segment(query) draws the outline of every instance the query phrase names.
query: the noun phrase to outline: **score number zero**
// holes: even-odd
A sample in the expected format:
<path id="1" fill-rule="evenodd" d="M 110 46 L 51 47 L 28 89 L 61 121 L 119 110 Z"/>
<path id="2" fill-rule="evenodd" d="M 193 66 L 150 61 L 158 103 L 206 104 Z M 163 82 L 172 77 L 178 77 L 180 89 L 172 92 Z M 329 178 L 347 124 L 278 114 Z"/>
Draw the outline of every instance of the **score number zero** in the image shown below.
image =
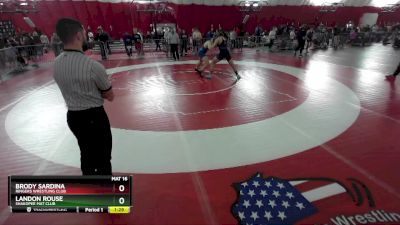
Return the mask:
<path id="1" fill-rule="evenodd" d="M 110 180 L 115 181 L 128 181 L 128 177 L 124 176 L 114 176 L 110 178 L 112 179 Z M 124 192 L 125 190 L 125 186 L 121 184 L 121 185 L 118 186 L 118 191 L 120 192 Z M 123 205 L 125 203 L 125 199 L 124 197 L 120 197 L 118 201 L 119 203 L 119 204 Z"/>
<path id="2" fill-rule="evenodd" d="M 118 201 L 119 201 L 119 204 L 123 205 L 125 202 L 125 198 L 124 197 L 120 197 Z M 125 186 L 123 185 L 119 185 L 118 189 L 120 192 L 124 192 L 125 190 Z"/>

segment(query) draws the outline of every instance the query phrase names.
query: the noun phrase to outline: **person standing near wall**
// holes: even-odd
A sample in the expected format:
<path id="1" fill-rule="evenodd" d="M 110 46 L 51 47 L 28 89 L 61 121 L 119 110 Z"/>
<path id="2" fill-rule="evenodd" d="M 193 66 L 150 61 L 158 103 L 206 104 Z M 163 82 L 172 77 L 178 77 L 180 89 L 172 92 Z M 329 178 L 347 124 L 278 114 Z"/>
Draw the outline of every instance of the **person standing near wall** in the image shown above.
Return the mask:
<path id="1" fill-rule="evenodd" d="M 188 35 L 187 35 L 185 30 L 182 30 L 182 32 L 180 36 L 181 43 L 181 47 L 180 51 L 182 57 L 184 51 L 186 56 L 187 55 L 188 47 L 188 43 L 189 39 Z"/>
<path id="2" fill-rule="evenodd" d="M 156 51 L 160 51 L 162 50 L 161 47 L 160 42 L 161 36 L 157 30 L 154 32 L 153 38 L 155 41 L 156 47 Z"/>
<path id="3" fill-rule="evenodd" d="M 237 37 L 236 28 L 234 28 L 230 31 L 229 35 L 230 43 L 230 48 L 233 49 L 237 47 L 236 40 Z"/>
<path id="4" fill-rule="evenodd" d="M 297 44 L 295 40 L 296 38 L 295 28 L 294 27 L 289 29 L 292 29 L 290 30 L 289 39 L 290 37 L 291 50 L 295 50 L 293 49 L 297 48 Z"/>
<path id="5" fill-rule="evenodd" d="M 295 49 L 294 56 L 296 56 L 298 50 L 300 52 L 299 57 L 301 57 L 303 56 L 302 53 L 304 49 L 306 40 L 306 29 L 304 25 L 303 25 L 297 33 L 296 35 L 298 44 L 297 48 Z"/>
<path id="6" fill-rule="evenodd" d="M 41 43 L 43 46 L 45 53 L 49 52 L 48 51 L 48 48 L 50 43 L 48 38 L 47 35 L 46 36 L 43 32 L 40 36 L 40 39 Z"/>
<path id="7" fill-rule="evenodd" d="M 88 44 L 88 48 L 91 49 L 94 47 L 94 35 L 90 28 L 91 27 L 88 27 L 87 36 Z"/>
<path id="8" fill-rule="evenodd" d="M 333 29 L 332 33 L 333 33 L 332 45 L 334 49 L 337 49 L 339 47 L 340 37 L 340 32 L 341 34 L 340 28 L 336 25 Z"/>
<path id="9" fill-rule="evenodd" d="M 214 36 L 215 33 L 213 24 L 211 24 L 210 31 L 209 30 L 206 34 L 206 38 L 207 40 L 211 40 Z"/>
<path id="10" fill-rule="evenodd" d="M 55 57 L 59 56 L 60 52 L 61 54 L 62 47 L 62 43 L 60 39 L 56 33 L 53 33 L 52 37 L 51 38 L 51 45 L 55 55 Z"/>
<path id="11" fill-rule="evenodd" d="M 113 101 L 114 97 L 112 87 L 105 69 L 100 63 L 84 55 L 83 51 L 83 47 L 87 39 L 85 31 L 82 25 L 79 21 L 67 18 L 63 18 L 58 21 L 56 25 L 56 31 L 61 40 L 64 44 L 64 52 L 57 57 L 54 64 L 54 78 L 61 92 L 68 109 L 67 116 L 67 122 L 70 129 L 77 139 L 81 155 L 81 169 L 83 175 L 112 175 L 111 157 L 112 145 L 112 139 L 110 125 L 107 115 L 103 107 L 104 100 Z"/>
<path id="12" fill-rule="evenodd" d="M 170 50 L 170 45 L 169 41 L 170 31 L 168 27 L 166 27 L 164 31 L 164 37 L 166 49 L 166 54 L 168 59 L 170 57 L 170 53 L 171 49 Z"/>
<path id="13" fill-rule="evenodd" d="M 123 40 L 125 49 L 128 56 L 129 57 L 133 56 L 132 55 L 132 51 L 133 41 L 132 35 L 127 32 L 125 32 L 123 36 Z"/>
<path id="14" fill-rule="evenodd" d="M 111 49 L 109 44 L 110 38 L 108 34 L 108 33 L 105 32 L 101 26 L 100 25 L 97 29 L 97 33 L 95 37 L 95 40 L 100 42 L 99 43 L 101 52 L 101 55 L 103 60 L 107 59 L 107 53 L 110 54 L 111 54 Z M 109 52 L 106 52 L 107 51 Z"/>
<path id="15" fill-rule="evenodd" d="M 198 28 L 194 28 L 193 31 L 192 35 L 193 45 L 193 54 L 196 54 L 199 50 L 199 48 L 201 44 L 202 39 L 202 35 L 200 31 L 199 32 Z"/>
<path id="16" fill-rule="evenodd" d="M 179 60 L 179 53 L 178 51 L 179 37 L 175 30 L 176 29 L 172 29 L 169 34 L 168 37 L 168 42 L 170 45 L 171 53 L 175 61 L 178 60 Z"/>
<path id="17" fill-rule="evenodd" d="M 244 39 L 245 37 L 244 24 L 240 24 L 237 28 L 237 32 L 236 32 L 238 37 L 237 40 L 238 47 L 241 51 L 243 48 Z"/>
<path id="18" fill-rule="evenodd" d="M 258 25 L 257 25 L 255 29 L 255 33 L 254 33 L 256 37 L 256 41 L 257 45 L 260 43 L 262 34 L 264 32 L 260 24 Z"/>
<path id="19" fill-rule="evenodd" d="M 143 45 L 144 41 L 143 36 L 137 28 L 134 28 L 133 31 L 133 40 L 135 44 L 135 48 L 137 52 L 138 56 L 140 56 L 140 57 L 144 55 Z"/>
<path id="20" fill-rule="evenodd" d="M 277 33 L 277 27 L 273 27 L 269 33 L 268 38 L 269 36 L 269 50 L 271 50 L 275 42 L 276 37 Z"/>
<path id="21" fill-rule="evenodd" d="M 313 38 L 314 34 L 314 29 L 311 27 L 307 30 L 306 35 L 306 53 L 310 52 L 309 51 L 309 49 L 312 45 Z"/>

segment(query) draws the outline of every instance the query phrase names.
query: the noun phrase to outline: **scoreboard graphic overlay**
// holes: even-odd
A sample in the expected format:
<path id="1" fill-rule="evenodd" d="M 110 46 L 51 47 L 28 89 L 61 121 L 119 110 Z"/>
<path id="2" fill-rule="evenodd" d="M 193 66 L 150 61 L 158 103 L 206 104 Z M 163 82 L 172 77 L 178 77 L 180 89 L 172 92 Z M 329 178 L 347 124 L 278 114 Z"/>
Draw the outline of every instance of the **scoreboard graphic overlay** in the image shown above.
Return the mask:
<path id="1" fill-rule="evenodd" d="M 132 176 L 8 176 L 9 194 L 8 204 L 13 213 L 85 213 L 130 213 L 132 205 Z"/>

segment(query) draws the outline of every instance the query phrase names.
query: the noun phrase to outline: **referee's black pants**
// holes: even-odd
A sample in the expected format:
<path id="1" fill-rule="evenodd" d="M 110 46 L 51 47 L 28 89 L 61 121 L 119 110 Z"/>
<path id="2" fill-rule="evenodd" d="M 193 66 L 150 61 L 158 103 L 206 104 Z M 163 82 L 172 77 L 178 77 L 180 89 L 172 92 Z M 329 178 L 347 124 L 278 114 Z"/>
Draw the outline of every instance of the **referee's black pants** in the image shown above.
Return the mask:
<path id="1" fill-rule="evenodd" d="M 112 139 L 110 125 L 107 115 L 103 107 L 98 107 L 80 111 L 68 111 L 67 118 L 68 125 L 71 130 L 77 139 L 81 154 L 81 169 L 83 175 L 112 175 L 111 157 L 112 143 Z"/>
<path id="2" fill-rule="evenodd" d="M 273 47 L 275 39 L 274 41 L 274 39 L 270 39 L 270 43 L 268 45 L 269 49 L 271 49 Z"/>
<path id="3" fill-rule="evenodd" d="M 299 49 L 300 51 L 300 55 L 301 55 L 305 47 L 305 40 L 301 39 L 298 39 L 298 45 L 296 49 L 295 50 L 295 54 Z"/>
<path id="4" fill-rule="evenodd" d="M 171 52 L 173 56 L 174 60 L 179 60 L 178 45 L 179 44 L 170 44 L 171 50 Z"/>
<path id="5" fill-rule="evenodd" d="M 106 50 L 107 46 L 106 43 L 102 42 L 99 42 L 100 51 L 102 59 L 102 60 L 106 60 L 107 58 L 107 48 Z"/>
<path id="6" fill-rule="evenodd" d="M 187 44 L 188 46 L 188 41 L 186 40 L 182 40 L 181 42 L 181 46 L 180 53 L 181 51 L 181 56 L 183 56 L 183 52 L 185 52 L 186 55 L 188 51 L 188 49 Z"/>

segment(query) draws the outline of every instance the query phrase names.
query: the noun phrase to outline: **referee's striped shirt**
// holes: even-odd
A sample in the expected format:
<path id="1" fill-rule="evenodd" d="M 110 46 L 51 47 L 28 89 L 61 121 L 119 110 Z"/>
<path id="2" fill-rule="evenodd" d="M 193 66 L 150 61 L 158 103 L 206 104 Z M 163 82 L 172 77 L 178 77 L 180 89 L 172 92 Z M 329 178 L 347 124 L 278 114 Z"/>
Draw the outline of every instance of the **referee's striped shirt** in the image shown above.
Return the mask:
<path id="1" fill-rule="evenodd" d="M 105 69 L 101 64 L 96 61 L 91 59 L 83 54 L 81 51 L 70 50 L 66 50 L 56 58 L 54 68 L 54 78 L 60 89 L 69 111 L 79 111 L 102 106 L 104 102 L 101 93 L 111 89 L 111 84 Z"/>

